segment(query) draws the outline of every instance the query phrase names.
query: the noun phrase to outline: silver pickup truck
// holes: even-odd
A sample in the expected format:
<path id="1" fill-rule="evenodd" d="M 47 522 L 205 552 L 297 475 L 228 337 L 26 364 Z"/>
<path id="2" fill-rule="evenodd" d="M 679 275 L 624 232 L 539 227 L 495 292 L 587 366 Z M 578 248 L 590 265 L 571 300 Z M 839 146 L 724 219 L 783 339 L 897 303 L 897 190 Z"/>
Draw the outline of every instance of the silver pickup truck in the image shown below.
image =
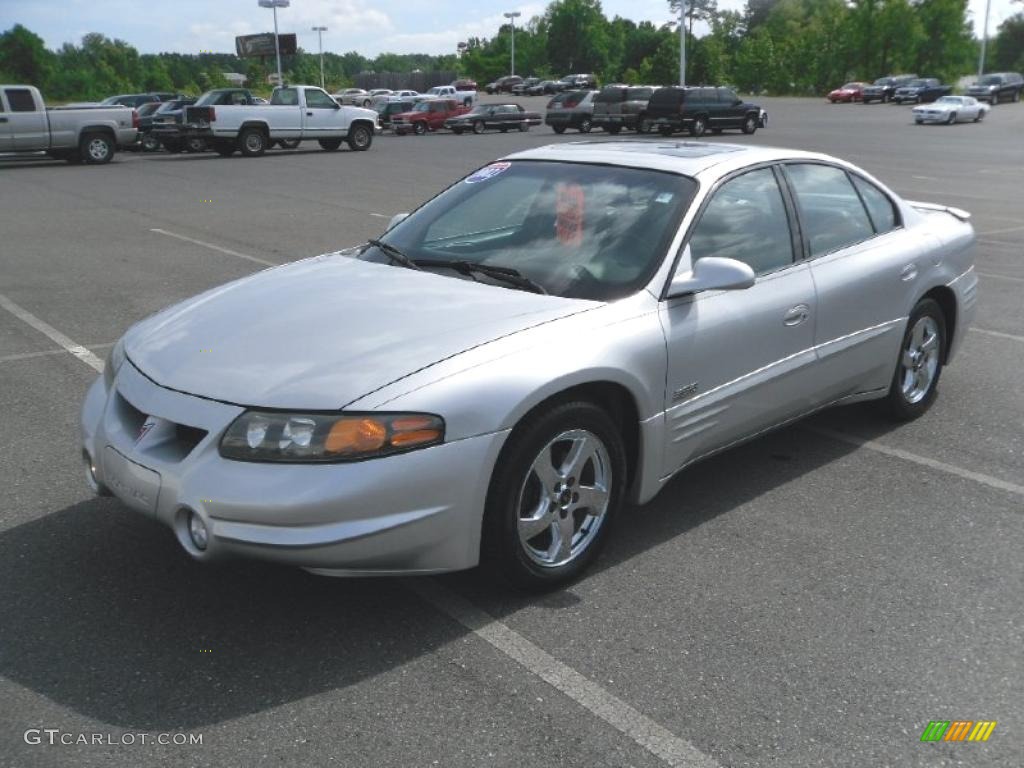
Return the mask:
<path id="1" fill-rule="evenodd" d="M 92 164 L 102 164 L 110 161 L 119 147 L 134 144 L 138 131 L 138 117 L 135 110 L 122 106 L 91 106 L 47 108 L 38 89 L 28 85 L 0 85 L 0 153 L 45 151 L 52 158 Z"/>
<path id="2" fill-rule="evenodd" d="M 293 85 L 275 88 L 269 105 L 247 106 L 192 106 L 186 108 L 182 136 L 202 138 L 222 156 L 229 156 L 236 151 L 247 157 L 261 156 L 274 142 L 297 142 L 305 140 L 317 140 L 322 148 L 329 151 L 337 150 L 344 140 L 354 151 L 364 151 L 370 148 L 374 135 L 380 134 L 379 115 L 374 110 L 340 105 L 325 91 L 315 86 Z"/>

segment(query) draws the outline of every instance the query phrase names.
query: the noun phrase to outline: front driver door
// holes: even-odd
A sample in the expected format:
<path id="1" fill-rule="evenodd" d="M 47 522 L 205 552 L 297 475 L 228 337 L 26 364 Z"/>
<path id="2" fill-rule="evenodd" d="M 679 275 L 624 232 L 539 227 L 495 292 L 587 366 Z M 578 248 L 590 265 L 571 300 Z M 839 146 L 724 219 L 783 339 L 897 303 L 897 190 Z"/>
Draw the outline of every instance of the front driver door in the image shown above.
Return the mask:
<path id="1" fill-rule="evenodd" d="M 301 135 L 307 138 L 322 138 L 341 137 L 344 133 L 344 128 L 342 124 L 342 113 L 336 102 L 327 94 L 319 89 L 307 88 L 304 93 L 306 105 L 304 112 L 304 128 Z"/>
<path id="2" fill-rule="evenodd" d="M 660 308 L 668 348 L 668 376 L 666 392 L 666 445 L 663 477 L 668 475 L 694 459 L 809 410 L 816 403 L 813 378 L 816 295 L 808 264 L 799 260 L 792 225 L 793 213 L 785 202 L 774 167 L 766 167 L 737 174 L 720 185 L 702 211 L 690 235 L 679 269 L 686 269 L 699 258 L 710 256 L 734 258 L 750 265 L 758 277 L 753 287 L 741 290 L 713 290 L 667 300 Z"/>

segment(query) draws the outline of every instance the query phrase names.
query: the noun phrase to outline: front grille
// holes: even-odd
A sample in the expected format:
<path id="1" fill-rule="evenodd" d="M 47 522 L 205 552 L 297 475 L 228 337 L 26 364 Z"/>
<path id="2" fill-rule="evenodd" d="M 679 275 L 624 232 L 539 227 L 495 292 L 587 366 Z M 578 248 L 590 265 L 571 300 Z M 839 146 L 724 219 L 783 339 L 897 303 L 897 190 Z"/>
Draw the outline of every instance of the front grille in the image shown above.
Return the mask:
<path id="1" fill-rule="evenodd" d="M 208 434 L 207 430 L 162 418 L 158 415 L 147 414 L 137 408 L 119 392 L 115 392 L 113 408 L 113 412 L 123 430 L 128 437 L 136 442 L 136 449 L 140 454 L 149 455 L 170 462 L 180 462 L 190 454 Z M 152 416 L 154 423 L 145 433 L 153 432 L 151 439 L 143 443 L 144 427 Z"/>

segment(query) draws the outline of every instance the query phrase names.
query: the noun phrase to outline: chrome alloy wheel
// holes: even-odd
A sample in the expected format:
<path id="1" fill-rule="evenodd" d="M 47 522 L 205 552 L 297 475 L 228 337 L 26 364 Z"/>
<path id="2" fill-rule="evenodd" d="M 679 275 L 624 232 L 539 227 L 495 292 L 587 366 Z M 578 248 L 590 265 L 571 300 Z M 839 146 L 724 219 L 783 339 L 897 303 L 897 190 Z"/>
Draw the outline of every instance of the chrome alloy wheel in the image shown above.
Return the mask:
<path id="1" fill-rule="evenodd" d="M 908 404 L 916 404 L 926 397 L 934 381 L 939 365 L 939 349 L 940 333 L 938 325 L 932 317 L 925 315 L 918 319 L 909 336 L 901 358 L 902 377 L 901 391 Z"/>
<path id="2" fill-rule="evenodd" d="M 561 432 L 543 448 L 534 460 L 521 487 L 517 501 L 519 538 L 525 552 L 532 561 L 543 567 L 562 566 L 574 560 L 587 549 L 596 536 L 604 520 L 611 496 L 612 466 L 607 448 L 597 436 L 587 430 L 575 429 Z"/>
<path id="3" fill-rule="evenodd" d="M 251 152 L 258 152 L 262 150 L 263 146 L 263 140 L 262 136 L 254 132 L 249 132 L 244 139 L 246 148 Z"/>
<path id="4" fill-rule="evenodd" d="M 109 144 L 105 139 L 96 137 L 92 139 L 87 146 L 87 151 L 90 158 L 96 162 L 102 162 L 106 160 L 110 152 L 110 148 Z"/>

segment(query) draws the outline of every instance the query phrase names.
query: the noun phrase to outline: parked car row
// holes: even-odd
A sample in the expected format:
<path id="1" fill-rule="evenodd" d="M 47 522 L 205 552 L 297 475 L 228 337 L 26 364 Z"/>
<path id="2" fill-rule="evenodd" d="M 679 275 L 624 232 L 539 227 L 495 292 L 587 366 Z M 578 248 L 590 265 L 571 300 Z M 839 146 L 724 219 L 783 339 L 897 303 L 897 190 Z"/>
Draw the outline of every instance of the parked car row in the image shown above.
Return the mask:
<path id="1" fill-rule="evenodd" d="M 499 78 L 485 86 L 485 90 L 490 95 L 504 93 L 511 93 L 517 95 L 539 95 L 552 94 L 568 90 L 593 89 L 597 88 L 597 77 L 592 74 L 570 74 L 558 80 L 546 80 L 536 77 L 523 78 L 517 75 L 511 75 Z"/>
<path id="2" fill-rule="evenodd" d="M 952 95 L 952 86 L 943 84 L 936 78 L 921 78 L 914 74 L 902 74 L 878 78 L 871 84 L 856 81 L 847 83 L 829 93 L 826 98 L 832 103 L 845 103 L 860 102 L 867 104 L 877 101 L 883 103 L 913 103 L 920 104 L 931 103 L 943 97 Z M 969 87 L 965 95 L 987 102 L 993 106 L 1001 102 L 1020 102 L 1024 89 L 1024 77 L 1020 73 L 1003 72 L 986 74 Z"/>

